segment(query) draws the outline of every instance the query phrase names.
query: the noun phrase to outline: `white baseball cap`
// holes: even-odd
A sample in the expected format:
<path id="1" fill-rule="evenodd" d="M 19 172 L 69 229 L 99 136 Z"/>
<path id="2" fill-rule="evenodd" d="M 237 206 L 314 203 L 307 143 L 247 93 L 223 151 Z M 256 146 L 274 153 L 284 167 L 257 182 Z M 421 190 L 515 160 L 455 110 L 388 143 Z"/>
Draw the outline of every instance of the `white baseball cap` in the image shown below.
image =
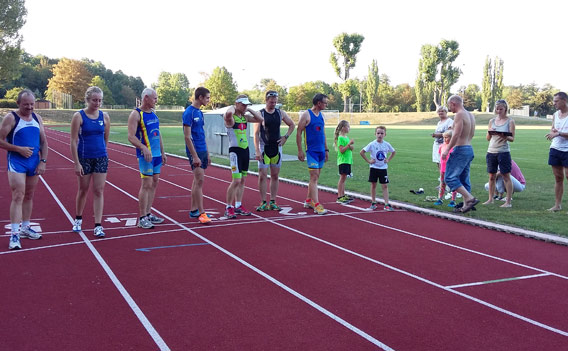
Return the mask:
<path id="1" fill-rule="evenodd" d="M 246 105 L 251 105 L 253 104 L 249 101 L 248 97 L 240 97 L 242 98 L 238 98 L 235 102 L 240 103 L 242 103 Z"/>

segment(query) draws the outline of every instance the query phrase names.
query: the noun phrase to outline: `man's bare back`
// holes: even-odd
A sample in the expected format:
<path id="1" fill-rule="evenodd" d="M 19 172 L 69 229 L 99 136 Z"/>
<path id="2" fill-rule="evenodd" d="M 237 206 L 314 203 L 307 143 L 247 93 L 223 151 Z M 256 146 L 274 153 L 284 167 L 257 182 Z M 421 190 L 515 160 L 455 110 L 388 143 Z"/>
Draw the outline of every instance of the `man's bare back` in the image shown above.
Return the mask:
<path id="1" fill-rule="evenodd" d="M 456 142 L 454 146 L 471 145 L 471 141 L 474 135 L 475 131 L 475 119 L 473 115 L 468 111 L 463 108 L 457 112 L 454 118 L 453 128 L 456 138 Z M 461 126 L 461 134 L 458 130 L 458 125 Z"/>

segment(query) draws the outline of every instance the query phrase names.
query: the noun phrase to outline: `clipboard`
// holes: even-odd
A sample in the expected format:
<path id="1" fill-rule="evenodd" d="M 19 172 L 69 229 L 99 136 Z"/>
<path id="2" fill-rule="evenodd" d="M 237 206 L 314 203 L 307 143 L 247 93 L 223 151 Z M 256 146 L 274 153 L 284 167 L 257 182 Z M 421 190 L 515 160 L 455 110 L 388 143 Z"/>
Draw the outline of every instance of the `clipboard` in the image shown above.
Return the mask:
<path id="1" fill-rule="evenodd" d="M 510 132 L 493 131 L 489 131 L 487 132 L 491 135 L 498 135 L 507 136 L 511 136 L 514 135 Z"/>

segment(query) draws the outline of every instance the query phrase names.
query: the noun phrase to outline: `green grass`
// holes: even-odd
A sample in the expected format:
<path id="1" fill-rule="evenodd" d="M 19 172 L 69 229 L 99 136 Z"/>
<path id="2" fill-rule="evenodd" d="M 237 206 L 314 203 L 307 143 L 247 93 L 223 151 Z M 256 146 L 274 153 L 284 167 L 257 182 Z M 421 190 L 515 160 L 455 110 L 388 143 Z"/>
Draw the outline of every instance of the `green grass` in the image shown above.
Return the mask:
<path id="1" fill-rule="evenodd" d="M 517 123 L 516 141 L 510 145 L 512 156 L 522 170 L 527 182 L 527 187 L 524 192 L 514 194 L 513 209 L 500 209 L 498 204 L 486 206 L 477 205 L 477 211 L 472 211 L 468 216 L 493 222 L 511 225 L 532 230 L 568 236 L 566 228 L 566 212 L 550 213 L 545 210 L 554 205 L 554 181 L 551 169 L 547 164 L 549 143 L 544 137 L 549 123 L 538 126 L 523 126 L 523 123 Z M 435 196 L 438 174 L 436 165 L 431 162 L 432 139 L 430 135 L 435 125 L 397 126 L 388 126 L 385 140 L 392 144 L 398 153 L 389 165 L 389 190 L 391 199 L 417 205 L 426 208 L 451 211 L 447 206 L 435 206 L 430 202 L 424 202 L 424 196 L 428 195 Z M 354 160 L 353 169 L 354 177 L 347 181 L 345 189 L 369 195 L 368 166 L 358 154 L 363 147 L 374 138 L 374 127 L 359 128 L 358 126 L 350 130 L 349 137 L 355 140 Z M 476 156 L 471 166 L 472 193 L 484 202 L 488 198 L 484 188 L 488 178 L 486 171 L 485 156 L 488 144 L 485 138 L 486 123 L 490 115 L 478 117 L 478 129 L 473 140 L 473 145 Z M 182 131 L 180 125 L 170 126 L 165 125 L 161 126 L 166 152 L 185 156 L 185 149 Z M 319 183 L 336 189 L 338 179 L 336 160 L 337 153 L 332 149 L 329 162 L 323 168 Z M 281 177 L 309 181 L 305 162 L 291 161 L 284 164 L 281 170 Z M 126 126 L 113 126 L 111 132 L 111 140 L 128 144 Z M 295 133 L 284 147 L 284 153 L 296 155 Z M 332 148 L 333 140 L 333 128 L 326 128 L 328 147 Z M 424 195 L 416 195 L 408 191 L 422 187 L 426 190 Z M 229 161 L 225 158 L 214 157 L 214 162 L 227 165 Z M 251 170 L 256 171 L 257 167 L 255 162 L 251 162 Z M 58 128 L 67 132 L 69 128 Z M 380 188 L 376 195 L 380 196 Z"/>

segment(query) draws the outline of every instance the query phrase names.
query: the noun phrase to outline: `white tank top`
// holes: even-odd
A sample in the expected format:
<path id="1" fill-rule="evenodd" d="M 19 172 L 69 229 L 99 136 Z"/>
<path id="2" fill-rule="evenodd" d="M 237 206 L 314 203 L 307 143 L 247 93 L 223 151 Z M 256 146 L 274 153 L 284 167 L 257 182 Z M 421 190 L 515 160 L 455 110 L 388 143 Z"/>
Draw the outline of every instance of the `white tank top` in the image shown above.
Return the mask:
<path id="1" fill-rule="evenodd" d="M 561 133 L 568 133 L 568 117 L 560 118 L 561 111 L 556 111 L 554 115 L 554 128 Z M 553 137 L 550 147 L 551 148 L 564 152 L 568 152 L 568 138 L 560 136 L 558 136 L 554 138 Z"/>

